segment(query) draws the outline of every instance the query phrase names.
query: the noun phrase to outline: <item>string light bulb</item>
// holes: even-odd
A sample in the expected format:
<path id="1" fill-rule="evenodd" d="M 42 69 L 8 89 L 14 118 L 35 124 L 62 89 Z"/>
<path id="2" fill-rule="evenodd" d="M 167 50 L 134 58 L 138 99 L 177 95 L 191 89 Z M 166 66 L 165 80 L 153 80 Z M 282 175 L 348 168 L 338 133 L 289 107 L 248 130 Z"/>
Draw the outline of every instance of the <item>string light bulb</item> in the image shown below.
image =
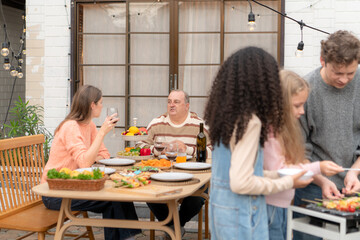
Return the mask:
<path id="1" fill-rule="evenodd" d="M 10 51 L 9 50 L 9 44 L 7 42 L 3 42 L 2 44 L 1 55 L 5 57 L 9 55 Z"/>
<path id="2" fill-rule="evenodd" d="M 298 43 L 297 50 L 295 52 L 295 56 L 298 57 L 302 57 L 303 55 L 304 44 L 303 41 L 301 41 Z"/>
<path id="3" fill-rule="evenodd" d="M 248 15 L 248 27 L 249 31 L 254 31 L 256 26 L 255 19 L 255 15 L 252 11 L 252 6 L 250 0 L 248 0 L 249 5 L 250 9 L 250 13 Z"/>
<path id="4" fill-rule="evenodd" d="M 300 25 L 301 33 L 301 40 L 298 44 L 297 49 L 295 52 L 295 56 L 298 57 L 302 57 L 303 55 L 304 44 L 303 39 L 303 27 L 305 24 L 301 19 L 301 21 L 297 23 Z"/>
<path id="5" fill-rule="evenodd" d="M 5 57 L 4 60 L 3 68 L 6 70 L 9 70 L 11 66 L 10 61 L 8 57 Z"/>
<path id="6" fill-rule="evenodd" d="M 10 70 L 10 74 L 12 77 L 16 77 L 18 72 L 17 71 L 14 66 L 11 66 Z"/>
<path id="7" fill-rule="evenodd" d="M 21 79 L 22 78 L 23 78 L 22 68 L 21 67 L 17 67 L 17 77 Z"/>
<path id="8" fill-rule="evenodd" d="M 5 57 L 4 60 L 3 68 L 6 70 L 9 70 L 11 66 L 9 58 Z"/>
<path id="9" fill-rule="evenodd" d="M 255 14 L 252 12 L 250 12 L 248 16 L 248 28 L 250 31 L 254 31 L 256 26 L 255 19 Z"/>

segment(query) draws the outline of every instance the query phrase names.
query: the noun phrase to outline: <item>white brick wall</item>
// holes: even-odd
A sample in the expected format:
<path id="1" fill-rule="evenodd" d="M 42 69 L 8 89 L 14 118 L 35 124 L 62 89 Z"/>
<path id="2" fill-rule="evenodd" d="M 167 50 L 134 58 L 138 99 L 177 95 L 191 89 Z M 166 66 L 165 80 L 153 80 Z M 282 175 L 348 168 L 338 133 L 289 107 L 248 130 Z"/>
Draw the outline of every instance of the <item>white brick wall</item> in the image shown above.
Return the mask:
<path id="1" fill-rule="evenodd" d="M 33 60 L 30 64 L 29 71 L 33 73 L 28 80 L 30 83 L 25 94 L 29 100 L 39 98 L 43 99 L 44 113 L 44 121 L 47 128 L 53 132 L 57 126 L 64 118 L 68 112 L 69 96 L 70 86 L 68 80 L 70 76 L 69 54 L 70 50 L 70 31 L 69 27 L 70 19 L 70 0 L 53 0 L 49 1 L 41 0 L 26 1 L 27 17 L 27 26 L 34 29 L 34 34 L 29 33 L 29 40 L 33 40 L 37 42 L 38 50 L 29 53 L 27 57 Z M 42 89 L 39 92 L 39 86 L 38 82 L 41 82 Z M 67 7 L 63 6 L 66 1 Z"/>
<path id="2" fill-rule="evenodd" d="M 27 83 L 26 96 L 33 101 L 42 102 L 45 109 L 45 125 L 52 131 L 65 116 L 68 110 L 67 105 L 69 101 L 69 84 L 67 80 L 69 77 L 69 67 L 68 54 L 70 51 L 70 31 L 67 26 L 70 21 L 70 0 L 66 0 L 67 8 L 64 7 L 64 0 L 53 0 L 49 1 L 41 0 L 26 1 L 27 17 L 28 43 L 34 44 L 32 48 L 28 44 L 27 67 Z M 286 0 L 285 5 L 286 11 L 288 15 L 298 20 L 303 20 L 306 24 L 318 28 L 328 32 L 333 32 L 340 29 L 348 30 L 353 32 L 360 38 L 360 18 L 357 16 L 360 11 L 360 1 L 356 0 Z M 302 58 L 296 58 L 294 54 L 298 43 L 300 40 L 300 29 L 299 25 L 289 20 L 285 20 L 285 68 L 293 70 L 302 76 L 320 65 L 319 59 L 320 55 L 320 40 L 325 39 L 327 35 L 304 27 L 304 54 Z M 313 7 L 309 7 L 312 3 Z"/>
<path id="3" fill-rule="evenodd" d="M 306 24 L 331 33 L 341 29 L 350 31 L 360 38 L 360 20 L 359 16 L 360 8 L 360 1 L 352 0 L 323 0 L 319 1 L 315 0 L 308 1 L 300 0 L 286 0 L 285 9 L 289 16 L 299 20 L 303 20 Z M 303 76 L 320 65 L 320 41 L 327 38 L 327 35 L 308 28 L 304 28 L 304 54 L 302 58 L 298 58 L 294 55 L 297 45 L 300 40 L 300 30 L 299 25 L 290 20 L 285 20 L 285 68 L 292 70 Z M 315 2 L 319 2 L 310 8 L 306 8 Z M 297 12 L 298 8 L 303 10 Z"/>

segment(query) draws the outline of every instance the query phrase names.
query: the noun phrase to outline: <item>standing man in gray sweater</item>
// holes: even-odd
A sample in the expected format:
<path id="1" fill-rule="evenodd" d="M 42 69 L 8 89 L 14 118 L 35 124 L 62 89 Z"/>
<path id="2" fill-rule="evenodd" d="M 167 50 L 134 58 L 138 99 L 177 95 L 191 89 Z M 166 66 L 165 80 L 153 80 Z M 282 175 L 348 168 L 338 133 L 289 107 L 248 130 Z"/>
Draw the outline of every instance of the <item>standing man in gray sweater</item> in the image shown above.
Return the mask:
<path id="1" fill-rule="evenodd" d="M 360 40 L 352 34 L 346 31 L 338 31 L 328 36 L 327 40 L 321 41 L 321 54 L 320 61 L 322 66 L 305 76 L 310 85 L 310 94 L 305 105 L 305 113 L 300 120 L 305 139 L 306 149 L 306 157 L 311 161 L 331 160 L 345 168 L 360 168 L 360 70 L 358 70 L 358 65 L 360 61 Z M 305 188 L 296 190 L 295 201 L 295 205 L 305 204 L 300 199 L 328 198 L 331 199 L 343 197 L 343 194 L 352 193 L 360 190 L 360 184 L 358 176 L 359 171 L 345 171 L 337 175 L 327 178 L 323 176 L 319 175 L 314 178 L 314 182 Z M 294 239 L 319 239 L 319 238 L 297 232 L 294 232 Z"/>

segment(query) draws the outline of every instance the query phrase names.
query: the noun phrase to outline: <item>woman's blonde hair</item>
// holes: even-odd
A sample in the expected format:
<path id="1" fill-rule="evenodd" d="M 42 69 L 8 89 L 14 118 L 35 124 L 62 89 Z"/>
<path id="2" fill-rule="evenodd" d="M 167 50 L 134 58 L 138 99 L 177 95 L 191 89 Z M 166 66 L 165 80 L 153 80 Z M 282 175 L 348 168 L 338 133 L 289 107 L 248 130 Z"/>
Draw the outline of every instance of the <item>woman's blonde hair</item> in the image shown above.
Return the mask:
<path id="1" fill-rule="evenodd" d="M 91 85 L 84 85 L 76 92 L 73 98 L 73 99 L 70 112 L 66 117 L 59 125 L 55 131 L 55 135 L 57 132 L 66 121 L 70 120 L 74 120 L 78 122 L 83 122 L 87 120 L 91 117 L 91 104 L 94 102 L 96 105 L 102 96 L 102 94 L 101 90 Z"/>
<path id="2" fill-rule="evenodd" d="M 280 133 L 281 140 L 284 147 L 284 153 L 287 164 L 297 164 L 303 162 L 305 158 L 305 150 L 303 137 L 301 131 L 299 122 L 296 118 L 293 113 L 292 97 L 300 92 L 304 90 L 309 91 L 309 85 L 305 80 L 295 73 L 291 71 L 287 70 L 281 70 L 279 74 L 281 82 L 283 98 L 284 110 L 284 125 Z"/>

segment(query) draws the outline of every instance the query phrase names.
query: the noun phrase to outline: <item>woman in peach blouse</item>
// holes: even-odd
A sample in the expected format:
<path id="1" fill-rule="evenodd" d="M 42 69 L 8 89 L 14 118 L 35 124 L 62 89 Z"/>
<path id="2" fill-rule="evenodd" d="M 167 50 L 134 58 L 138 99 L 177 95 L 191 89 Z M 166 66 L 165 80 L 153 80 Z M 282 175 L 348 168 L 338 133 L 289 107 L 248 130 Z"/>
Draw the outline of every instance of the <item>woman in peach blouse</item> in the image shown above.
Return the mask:
<path id="1" fill-rule="evenodd" d="M 102 109 L 102 92 L 97 88 L 90 85 L 85 85 L 78 90 L 74 96 L 70 112 L 65 119 L 59 125 L 55 131 L 55 136 L 51 147 L 49 159 L 45 167 L 41 182 L 46 182 L 46 175 L 49 170 L 54 168 L 58 170 L 62 168 L 68 168 L 72 170 L 89 167 L 97 160 L 109 158 L 110 154 L 103 144 L 104 137 L 114 128 L 115 124 L 119 119 L 116 114 L 107 117 L 98 132 L 92 119 L 100 116 Z M 117 219 L 131 219 L 138 220 L 133 203 L 80 200 L 72 200 L 72 210 L 90 211 L 102 214 L 104 218 Z M 140 232 L 141 230 L 113 228 L 105 228 L 104 232 L 105 240 L 122 239 L 133 239 L 134 235 Z M 43 202 L 46 207 L 53 210 L 59 210 L 61 205 L 62 198 L 43 197 Z"/>

